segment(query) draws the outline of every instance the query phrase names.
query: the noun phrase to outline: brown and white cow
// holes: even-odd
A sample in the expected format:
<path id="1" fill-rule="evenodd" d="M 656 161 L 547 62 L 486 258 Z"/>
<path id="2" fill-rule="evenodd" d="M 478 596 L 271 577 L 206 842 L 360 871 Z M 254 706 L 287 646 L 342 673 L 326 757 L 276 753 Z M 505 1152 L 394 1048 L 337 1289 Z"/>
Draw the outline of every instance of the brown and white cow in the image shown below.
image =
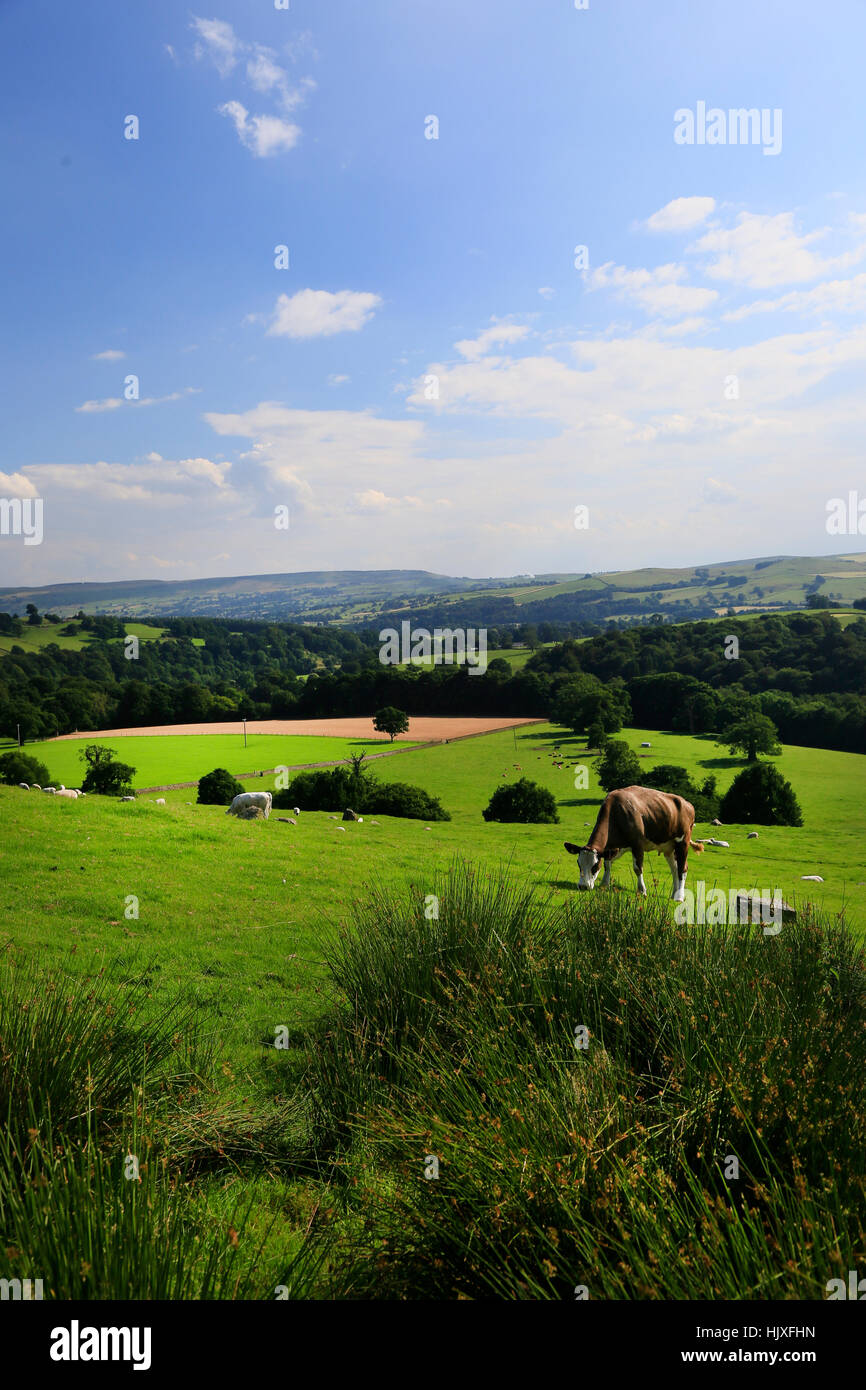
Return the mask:
<path id="1" fill-rule="evenodd" d="M 695 817 L 694 806 L 681 796 L 638 786 L 611 791 L 602 804 L 592 834 L 583 848 L 565 841 L 566 851 L 578 855 L 580 873 L 579 890 L 592 889 L 604 863 L 603 887 L 610 887 L 612 862 L 627 850 L 631 850 L 638 892 L 645 896 L 647 892 L 643 876 L 643 860 L 645 852 L 654 850 L 665 855 L 673 877 L 672 901 L 684 902 L 688 854 Z M 694 844 L 695 852 L 703 851 L 703 844 Z"/>

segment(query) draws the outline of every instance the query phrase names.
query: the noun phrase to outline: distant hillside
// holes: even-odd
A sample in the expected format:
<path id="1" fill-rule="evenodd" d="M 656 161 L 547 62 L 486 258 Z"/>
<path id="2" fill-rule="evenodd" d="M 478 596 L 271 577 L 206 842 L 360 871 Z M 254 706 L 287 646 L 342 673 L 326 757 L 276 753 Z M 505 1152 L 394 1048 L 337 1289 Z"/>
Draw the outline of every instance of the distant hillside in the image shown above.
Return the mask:
<path id="1" fill-rule="evenodd" d="M 816 592 L 844 605 L 866 596 L 866 553 L 816 557 L 775 556 L 685 568 L 657 568 L 589 574 L 551 574 L 481 579 L 438 575 L 424 570 L 326 571 L 175 581 L 145 580 L 87 584 L 71 583 L 24 589 L 0 588 L 0 611 L 23 613 L 28 602 L 64 617 L 80 611 L 131 617 L 196 616 L 361 626 L 407 619 L 421 623 L 502 626 L 510 623 L 603 622 L 613 618 L 645 618 L 657 612 L 673 622 L 708 617 L 735 609 L 790 609 L 804 607 L 808 594 Z"/>

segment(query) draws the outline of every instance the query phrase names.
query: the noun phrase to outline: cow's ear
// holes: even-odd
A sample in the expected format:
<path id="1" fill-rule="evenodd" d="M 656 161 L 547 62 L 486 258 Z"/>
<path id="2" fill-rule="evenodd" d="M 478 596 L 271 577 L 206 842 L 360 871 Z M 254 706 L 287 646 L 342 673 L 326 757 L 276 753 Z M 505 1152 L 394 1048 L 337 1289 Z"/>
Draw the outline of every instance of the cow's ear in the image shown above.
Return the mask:
<path id="1" fill-rule="evenodd" d="M 579 847 L 569 842 L 564 842 L 564 846 L 567 851 L 572 854 L 579 854 Z"/>

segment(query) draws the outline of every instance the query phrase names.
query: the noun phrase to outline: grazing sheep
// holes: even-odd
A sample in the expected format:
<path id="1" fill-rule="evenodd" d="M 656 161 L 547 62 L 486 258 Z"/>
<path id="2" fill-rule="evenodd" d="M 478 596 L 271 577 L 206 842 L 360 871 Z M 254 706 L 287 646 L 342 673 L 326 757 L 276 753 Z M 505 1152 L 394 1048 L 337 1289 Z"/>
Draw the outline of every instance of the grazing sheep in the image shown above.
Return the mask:
<path id="1" fill-rule="evenodd" d="M 32 790 L 41 791 L 42 789 L 40 785 L 38 784 L 31 784 L 31 788 Z"/>
<path id="2" fill-rule="evenodd" d="M 156 805 L 166 806 L 166 802 L 164 798 L 157 798 L 155 802 Z"/>
<path id="3" fill-rule="evenodd" d="M 272 792 L 247 792 L 236 795 L 226 812 L 227 815 L 240 815 L 241 811 L 247 808 L 259 808 L 263 814 L 263 818 L 267 820 L 272 808 Z"/>
<path id="4" fill-rule="evenodd" d="M 123 802 L 134 802 L 136 798 L 133 796 L 124 796 L 119 799 Z"/>
<path id="5" fill-rule="evenodd" d="M 30 790 L 29 784 L 23 783 L 23 782 L 18 784 L 18 788 L 25 790 Z"/>
<path id="6" fill-rule="evenodd" d="M 820 883 L 824 882 L 824 877 L 817 875 L 801 875 L 801 881 L 811 881 Z"/>
<path id="7" fill-rule="evenodd" d="M 759 836 L 759 832 L 754 831 L 747 834 L 747 839 L 758 838 Z"/>
<path id="8" fill-rule="evenodd" d="M 299 817 L 301 813 L 300 808 L 296 807 L 294 808 L 293 809 L 293 814 L 297 817 Z"/>

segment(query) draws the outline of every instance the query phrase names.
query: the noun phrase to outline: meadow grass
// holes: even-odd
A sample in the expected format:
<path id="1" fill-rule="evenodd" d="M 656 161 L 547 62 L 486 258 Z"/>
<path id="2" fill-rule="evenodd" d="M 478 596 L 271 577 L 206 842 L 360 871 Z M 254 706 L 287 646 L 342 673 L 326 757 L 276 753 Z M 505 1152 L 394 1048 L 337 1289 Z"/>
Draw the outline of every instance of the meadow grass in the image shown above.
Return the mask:
<path id="1" fill-rule="evenodd" d="M 287 766 L 343 760 L 351 753 L 380 753 L 413 745 L 402 743 L 392 746 L 387 736 L 371 735 L 370 739 L 350 739 L 316 735 L 292 736 L 248 733 L 246 748 L 240 724 L 238 734 L 206 734 L 109 737 L 96 733 L 92 738 L 53 740 L 26 744 L 22 751 L 45 763 L 55 783 L 73 787 L 80 785 L 86 767 L 79 754 L 89 743 L 100 743 L 115 749 L 115 758 L 136 767 L 132 787 L 150 787 L 194 781 L 218 767 L 224 767 L 234 775 Z M 8 742 L 2 752 L 15 746 Z"/>
<path id="2" fill-rule="evenodd" d="M 5 928 L 0 944 L 23 973 L 30 967 L 53 982 L 27 1026 L 40 1028 L 43 1042 L 23 1049 L 45 1109 L 51 1109 L 52 1038 L 63 1025 L 59 999 L 87 1000 L 106 965 L 136 985 L 135 1028 L 191 1041 L 154 1061 L 154 1142 L 189 1187 L 199 1245 L 185 1287 L 214 1291 L 222 1268 L 234 1270 L 229 1286 L 263 1298 L 277 1282 L 323 1296 L 356 1297 L 366 1256 L 386 1238 L 363 1204 L 346 1201 L 345 1169 L 371 1144 L 378 1187 L 360 1183 L 371 1203 L 393 1192 L 398 1226 L 409 1189 L 393 1143 L 401 1144 L 414 1183 L 421 1111 L 458 1122 L 441 1039 L 455 1036 L 470 1048 L 469 1015 L 458 1011 L 439 1034 L 419 1004 L 418 961 L 399 944 L 456 855 L 465 857 L 488 885 L 487 918 L 507 946 L 501 966 L 511 982 L 507 1016 L 479 997 L 477 1018 L 489 1020 L 488 1066 L 512 1016 L 514 991 L 539 1038 L 539 1010 L 558 1016 L 527 957 L 514 944 L 535 913 L 521 905 L 530 889 L 550 897 L 549 912 L 574 912 L 533 946 L 535 962 L 558 961 L 563 937 L 595 932 L 596 1007 L 613 1008 L 611 989 L 630 1001 L 627 1037 L 649 1037 L 647 1017 L 673 1056 L 698 1051 L 709 1036 L 699 1011 L 692 1025 L 663 979 L 665 949 L 692 950 L 711 987 L 720 965 L 706 929 L 674 929 L 667 865 L 648 855 L 649 900 L 636 904 L 630 865 L 614 865 L 616 891 L 577 898 L 575 870 L 561 840 L 585 838 L 601 797 L 583 741 L 546 725 L 412 751 L 374 764 L 375 776 L 420 784 L 451 812 L 453 821 L 433 824 L 374 816 L 344 828 L 327 813 L 303 813 L 296 824 L 235 821 L 220 807 L 197 807 L 194 790 L 166 792 L 166 806 L 93 797 L 71 802 L 0 787 L 0 858 Z M 732 843 L 690 860 L 690 880 L 740 888 L 777 886 L 801 908 L 803 960 L 810 960 L 807 897 L 823 911 L 823 942 L 839 941 L 837 916 L 843 905 L 855 934 L 865 927 L 861 756 L 787 747 L 778 762 L 801 798 L 804 828 L 760 828 L 758 840 L 745 840 L 748 827 L 698 828 Z M 634 1201 L 599 1233 L 574 1211 L 574 1262 L 597 1260 L 599 1244 L 614 1248 L 641 1212 L 651 1213 L 630 1249 L 628 1279 L 607 1264 L 602 1297 L 647 1296 L 654 1249 L 672 1262 L 681 1246 L 688 1258 L 669 1295 L 732 1296 L 732 1274 L 719 1295 L 686 1272 L 701 1258 L 687 1240 L 689 1225 L 710 1229 L 718 1259 L 729 1248 L 739 1284 L 764 1289 L 767 1229 L 797 1263 L 784 1224 L 802 1215 L 825 1232 L 814 1247 L 824 1261 L 854 1240 L 844 1202 L 812 1191 L 796 1209 L 788 1178 L 763 1165 L 761 1183 L 774 1200 L 731 1230 L 713 1187 L 690 1188 L 682 1155 L 664 1168 L 655 1149 L 643 1184 L 632 1192 L 619 1169 L 606 1175 Z M 368 1070 L 358 1064 L 358 1091 L 341 1110 L 335 1083 L 329 1111 L 313 1078 L 326 1055 L 315 1050 L 324 1035 L 342 1028 L 357 1000 L 381 1001 L 365 1028 L 378 1038 L 380 1074 L 388 1076 L 394 1053 L 422 1038 L 443 1089 L 424 1091 L 419 1070 L 411 1100 L 365 1090 Z M 75 1115 L 87 1114 L 130 1143 L 117 1120 L 139 1043 L 113 1041 L 99 1064 L 97 1039 L 117 1037 L 105 1022 L 80 1048 L 58 1052 L 57 1080 Z M 561 826 L 487 825 L 480 814 L 496 786 L 523 774 L 553 789 L 560 806 Z M 713 770 L 723 790 L 742 764 L 708 740 L 631 729 L 623 735 L 649 762 L 680 762 L 700 777 Z M 561 1098 L 562 1078 L 547 1051 L 524 1059 L 534 1072 L 513 1071 L 524 1035 L 501 1057 L 503 1091 L 520 1111 L 520 1086 Z M 780 1016 L 770 997 L 743 993 L 759 1011 L 736 1017 L 751 1058 L 749 1031 L 762 1017 L 802 1057 L 795 1019 Z M 473 1119 L 463 1183 L 488 1183 L 494 1157 L 486 1146 L 489 1109 Z M 315 1238 L 318 1229 L 333 1229 L 346 1244 L 345 1281 L 327 1282 Z M 225 1234 L 231 1226 L 257 1272 L 251 1283 L 238 1282 L 240 1263 L 225 1263 Z M 456 959 L 474 961 L 455 913 L 427 925 L 438 943 L 449 922 Z M 347 943 L 379 930 L 389 962 L 386 972 L 377 953 L 347 955 Z M 530 1260 L 523 1296 L 551 1296 L 552 1285 Z M 74 1057 L 99 1080 L 99 1098 L 88 1108 L 86 1079 L 72 1077 Z M 551 1113 L 537 1120 L 545 1144 L 562 1143 L 561 1122 Z M 698 1131 L 684 1123 L 667 1131 L 672 1153 Z M 496 1292 L 495 1259 L 484 1256 L 487 1273 L 470 1287 Z M 651 1061 L 643 1042 L 628 1053 L 635 1073 Z M 780 1286 L 814 1297 L 815 1275 Z M 502 1216 L 524 1219 L 512 1183 Z M 589 766 L 589 789 L 574 791 L 574 766 Z M 70 1135 L 68 1163 L 74 1165 L 87 1136 Z M 681 1068 L 675 1079 L 698 1094 L 701 1079 Z M 97 990 L 90 1014 L 97 1028 L 107 998 Z M 756 930 L 745 926 L 725 936 L 753 945 Z M 662 1120 L 677 1094 L 673 1085 L 658 1102 Z M 800 884 L 802 872 L 824 873 L 824 885 Z M 373 1105 L 360 1137 L 353 1117 Z M 463 918 L 473 919 L 473 900 L 464 894 Z M 26 1076 L 17 1073 L 13 1090 L 26 1094 Z M 482 974 L 492 969 L 489 933 Z M 802 941 L 785 926 L 779 942 Z M 115 1287 L 107 1273 L 92 1289 Z M 635 937 L 634 920 L 653 924 Z M 119 741 L 123 754 L 143 740 Z M 211 1235 L 220 1247 L 210 1267 Z M 448 1002 L 437 995 L 441 1024 Z M 831 993 L 839 984 L 819 971 Z"/>
<path id="3" fill-rule="evenodd" d="M 863 1260 L 866 994 L 863 953 L 846 930 L 808 916 L 771 940 L 759 930 L 678 928 L 659 903 L 590 894 L 561 906 L 508 878 L 459 863 L 435 883 L 437 913 L 411 892 L 373 891 L 328 948 L 329 969 L 343 999 L 311 1041 L 317 1144 L 337 1153 L 346 1207 L 358 1219 L 355 1239 L 328 1234 L 331 1297 L 570 1299 L 577 1284 L 593 1298 L 822 1298 L 829 1278 Z"/>

